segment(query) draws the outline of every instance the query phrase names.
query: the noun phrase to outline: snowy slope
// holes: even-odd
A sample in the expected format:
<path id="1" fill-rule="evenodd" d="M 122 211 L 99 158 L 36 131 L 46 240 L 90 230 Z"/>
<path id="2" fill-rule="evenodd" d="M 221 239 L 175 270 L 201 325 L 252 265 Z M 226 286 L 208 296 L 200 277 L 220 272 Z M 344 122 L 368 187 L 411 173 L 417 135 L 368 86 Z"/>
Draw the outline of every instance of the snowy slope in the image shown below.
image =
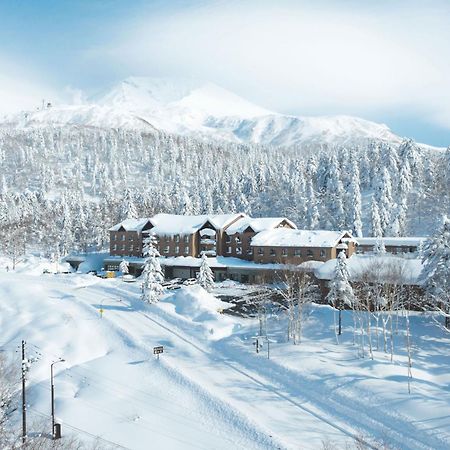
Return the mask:
<path id="1" fill-rule="evenodd" d="M 0 273 L 0 324 L 2 349 L 13 354 L 19 339 L 27 339 L 28 353 L 40 352 L 40 360 L 31 367 L 28 387 L 31 417 L 47 417 L 49 413 L 48 365 L 61 355 L 67 361 L 56 366 L 56 414 L 67 434 L 77 428 L 132 449 L 158 448 L 173 449 L 196 448 L 200 449 L 307 448 L 344 448 L 356 436 L 370 442 L 384 440 L 389 448 L 420 449 L 445 449 L 450 445 L 450 423 L 448 415 L 450 400 L 447 348 L 449 342 L 426 316 L 411 317 L 414 351 L 412 396 L 406 390 L 406 361 L 401 330 L 396 341 L 396 355 L 394 365 L 380 350 L 373 361 L 357 358 L 350 329 L 352 321 L 350 314 L 344 314 L 344 333 L 340 346 L 335 345 L 330 307 L 315 307 L 309 311 L 303 344 L 296 346 L 285 342 L 285 322 L 279 320 L 269 321 L 269 332 L 273 339 L 270 361 L 266 359 L 265 350 L 256 356 L 252 342 L 257 329 L 257 321 L 218 314 L 222 305 L 197 286 L 188 287 L 166 295 L 158 305 L 146 306 L 139 301 L 139 285 L 78 274 L 31 276 L 27 270 L 21 273 Z M 151 353 L 153 345 L 164 345 L 166 351 L 158 362 Z M 100 307 L 104 310 L 103 317 L 98 316 Z"/>
<path id="2" fill-rule="evenodd" d="M 88 103 L 83 105 L 57 105 L 43 110 L 12 115 L 7 117 L 0 124 L 24 128 L 49 125 L 59 126 L 63 125 L 92 126 L 103 128 L 117 128 L 151 130 L 155 128 L 169 132 L 209 139 L 223 139 L 235 142 L 265 144 L 277 146 L 330 144 L 334 145 L 363 143 L 369 140 L 382 140 L 398 143 L 401 139 L 391 132 L 387 126 L 350 116 L 300 117 L 278 114 L 253 104 L 229 91 L 211 83 L 202 83 L 197 81 L 171 78 L 160 79 L 156 78 L 130 77 L 107 90 L 92 97 Z"/>

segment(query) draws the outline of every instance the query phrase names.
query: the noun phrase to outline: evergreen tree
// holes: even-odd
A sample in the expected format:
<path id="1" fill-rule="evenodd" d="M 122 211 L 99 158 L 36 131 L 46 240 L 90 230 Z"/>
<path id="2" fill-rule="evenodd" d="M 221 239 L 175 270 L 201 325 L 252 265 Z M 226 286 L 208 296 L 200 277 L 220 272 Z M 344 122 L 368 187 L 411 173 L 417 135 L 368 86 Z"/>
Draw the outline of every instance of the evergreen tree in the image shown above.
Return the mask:
<path id="1" fill-rule="evenodd" d="M 435 235 L 425 242 L 423 250 L 423 263 L 422 278 L 424 281 L 424 287 L 429 297 L 432 301 L 436 308 L 445 317 L 445 328 L 450 332 L 450 219 L 444 216 L 442 225 Z"/>
<path id="2" fill-rule="evenodd" d="M 197 279 L 199 284 L 206 290 L 210 292 L 214 286 L 214 276 L 212 271 L 208 264 L 207 258 L 205 254 L 203 254 L 200 269 L 197 275 Z"/>
<path id="3" fill-rule="evenodd" d="M 335 308 L 339 310 L 339 320 L 338 329 L 336 333 L 339 336 L 342 332 L 342 316 L 341 312 L 345 305 L 353 308 L 354 296 L 352 287 L 349 281 L 349 277 L 347 265 L 347 260 L 345 252 L 341 251 L 338 255 L 333 276 L 330 283 L 330 290 L 326 298 L 329 303 Z"/>
<path id="4" fill-rule="evenodd" d="M 128 261 L 124 260 L 122 260 L 119 265 L 119 271 L 124 275 L 128 274 L 129 272 L 129 265 Z"/>
<path id="5" fill-rule="evenodd" d="M 122 205 L 121 220 L 128 219 L 136 219 L 138 216 L 134 201 L 134 199 L 131 190 L 127 188 L 125 191 L 124 197 L 122 203 Z"/>
<path id="6" fill-rule="evenodd" d="M 157 303 L 163 291 L 162 283 L 164 278 L 160 264 L 158 259 L 160 255 L 156 247 L 156 239 L 154 235 L 150 235 L 144 239 L 144 245 L 143 252 L 146 258 L 143 271 L 143 281 L 141 287 L 142 292 L 141 299 L 147 303 Z"/>
<path id="7" fill-rule="evenodd" d="M 362 219 L 360 183 L 359 169 L 355 161 L 352 165 L 352 176 L 349 189 L 348 215 L 348 225 L 350 225 L 354 236 L 358 237 L 362 237 Z"/>
<path id="8" fill-rule="evenodd" d="M 380 218 L 378 206 L 375 197 L 372 197 L 371 208 L 371 225 L 372 236 L 376 237 L 378 238 L 382 236 L 382 231 Z"/>

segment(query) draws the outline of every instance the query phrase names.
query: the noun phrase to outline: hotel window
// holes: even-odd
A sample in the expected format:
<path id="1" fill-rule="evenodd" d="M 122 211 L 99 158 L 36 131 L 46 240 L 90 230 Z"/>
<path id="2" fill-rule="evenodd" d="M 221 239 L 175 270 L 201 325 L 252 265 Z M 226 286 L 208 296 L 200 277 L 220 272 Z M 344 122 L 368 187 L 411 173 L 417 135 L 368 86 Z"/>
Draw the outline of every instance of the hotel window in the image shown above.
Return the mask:
<path id="1" fill-rule="evenodd" d="M 180 250 L 180 247 L 179 246 L 175 246 L 175 253 L 178 254 L 179 254 Z"/>
<path id="2" fill-rule="evenodd" d="M 185 235 L 184 237 L 184 241 L 185 243 L 189 243 L 189 235 Z"/>
<path id="3" fill-rule="evenodd" d="M 180 236 L 179 235 L 175 235 L 174 238 L 175 242 L 178 243 L 180 242 Z"/>
<path id="4" fill-rule="evenodd" d="M 121 240 L 124 241 L 125 241 L 126 236 L 124 235 L 126 234 L 122 234 L 121 236 Z"/>
<path id="5" fill-rule="evenodd" d="M 276 252 L 274 248 L 271 248 L 270 251 L 270 256 L 275 256 L 276 254 Z"/>
<path id="6" fill-rule="evenodd" d="M 184 249 L 184 252 L 187 256 L 189 253 L 189 246 L 186 246 Z"/>
<path id="7" fill-rule="evenodd" d="M 301 256 L 301 250 L 297 248 L 295 249 L 294 250 L 294 256 Z"/>
<path id="8" fill-rule="evenodd" d="M 307 256 L 309 257 L 314 256 L 314 254 L 312 250 L 310 249 L 308 249 L 307 252 Z"/>
<path id="9" fill-rule="evenodd" d="M 237 247 L 236 250 L 236 254 L 241 255 L 242 255 L 242 249 L 241 247 Z"/>
<path id="10" fill-rule="evenodd" d="M 113 246 L 113 250 L 117 250 L 117 246 L 115 243 Z"/>
<path id="11" fill-rule="evenodd" d="M 241 242 L 241 240 L 240 236 L 236 236 L 235 238 L 235 242 L 238 244 L 242 243 Z"/>
<path id="12" fill-rule="evenodd" d="M 287 257 L 288 253 L 287 249 L 285 248 L 283 248 L 282 251 L 282 255 L 283 257 Z"/>
<path id="13" fill-rule="evenodd" d="M 117 240 L 117 236 L 115 233 L 113 236 L 112 234 L 112 239 L 113 241 Z"/>
<path id="14" fill-rule="evenodd" d="M 227 253 L 231 253 L 231 249 L 232 250 L 230 246 L 228 246 L 227 249 Z"/>
<path id="15" fill-rule="evenodd" d="M 227 243 L 231 243 L 231 236 L 227 235 L 226 236 L 225 242 Z"/>
<path id="16" fill-rule="evenodd" d="M 260 255 L 264 255 L 264 249 L 263 248 L 259 248 L 258 250 L 258 254 Z"/>
<path id="17" fill-rule="evenodd" d="M 125 250 L 126 249 L 126 245 L 124 244 L 122 244 L 122 250 Z"/>
<path id="18" fill-rule="evenodd" d="M 253 249 L 251 248 L 250 247 L 247 251 L 248 256 L 249 255 L 252 255 L 253 253 Z"/>
<path id="19" fill-rule="evenodd" d="M 325 257 L 326 253 L 324 249 L 321 249 L 320 252 L 320 257 Z"/>
<path id="20" fill-rule="evenodd" d="M 129 235 L 128 238 L 128 240 L 132 241 L 134 238 L 134 236 L 133 235 Z"/>
<path id="21" fill-rule="evenodd" d="M 134 251 L 134 247 L 132 244 L 129 249 L 132 253 Z"/>
<path id="22" fill-rule="evenodd" d="M 164 249 L 164 254 L 168 254 L 170 249 L 169 246 L 165 246 Z"/>

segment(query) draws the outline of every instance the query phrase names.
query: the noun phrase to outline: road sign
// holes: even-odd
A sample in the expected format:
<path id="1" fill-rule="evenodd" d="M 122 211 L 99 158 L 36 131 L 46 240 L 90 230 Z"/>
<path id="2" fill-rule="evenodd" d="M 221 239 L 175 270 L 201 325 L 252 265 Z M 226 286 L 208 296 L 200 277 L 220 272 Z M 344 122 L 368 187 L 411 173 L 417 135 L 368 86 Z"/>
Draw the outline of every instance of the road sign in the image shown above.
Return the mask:
<path id="1" fill-rule="evenodd" d="M 163 346 L 157 346 L 153 348 L 153 353 L 155 356 L 156 354 L 159 360 L 159 355 L 163 353 L 164 349 Z"/>

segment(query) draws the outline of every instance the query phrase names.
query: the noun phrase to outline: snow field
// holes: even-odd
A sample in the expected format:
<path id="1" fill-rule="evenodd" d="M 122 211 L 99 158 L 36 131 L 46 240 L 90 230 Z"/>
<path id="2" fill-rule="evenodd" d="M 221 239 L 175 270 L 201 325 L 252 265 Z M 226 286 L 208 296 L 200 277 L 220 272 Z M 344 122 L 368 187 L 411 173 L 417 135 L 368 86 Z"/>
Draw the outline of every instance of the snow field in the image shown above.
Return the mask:
<path id="1" fill-rule="evenodd" d="M 76 427 L 128 448 L 148 448 L 149 442 L 157 448 L 321 448 L 324 441 L 339 450 L 359 436 L 370 445 L 385 441 L 389 448 L 426 449 L 444 449 L 450 446 L 450 389 L 449 360 L 446 350 L 450 341 L 425 315 L 411 316 L 414 349 L 412 394 L 408 396 L 406 384 L 406 359 L 400 321 L 394 365 L 382 351 L 375 351 L 375 360 L 358 358 L 352 339 L 350 313 L 344 313 L 344 334 L 339 346 L 335 342 L 331 309 L 325 306 L 313 306 L 308 311 L 303 342 L 296 346 L 285 342 L 285 324 L 283 319 L 269 320 L 269 333 L 274 342 L 271 346 L 271 360 L 266 359 L 266 347 L 256 356 L 252 343 L 258 327 L 256 321 L 228 316 L 219 312 L 225 305 L 195 285 L 166 294 L 157 305 L 144 305 L 139 299 L 139 283 L 126 283 L 79 274 L 30 276 L 25 271 L 19 274 L 0 272 L 0 344 L 9 351 L 25 337 L 30 354 L 35 350 L 42 356 L 31 368 L 29 384 L 30 410 L 49 414 L 49 365 L 61 355 L 68 362 L 56 364 L 57 415 L 64 424 Z M 164 345 L 165 351 L 158 362 L 151 353 L 154 345 Z"/>

